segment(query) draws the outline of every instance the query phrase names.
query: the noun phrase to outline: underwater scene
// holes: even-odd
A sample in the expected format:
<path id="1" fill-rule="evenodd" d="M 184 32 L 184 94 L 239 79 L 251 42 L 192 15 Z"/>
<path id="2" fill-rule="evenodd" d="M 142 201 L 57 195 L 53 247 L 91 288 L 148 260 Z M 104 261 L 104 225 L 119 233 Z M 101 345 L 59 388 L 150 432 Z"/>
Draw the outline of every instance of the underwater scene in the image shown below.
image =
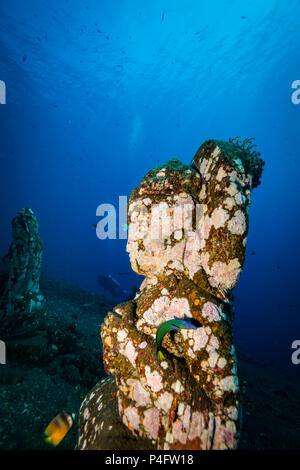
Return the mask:
<path id="1" fill-rule="evenodd" d="M 269 450 L 300 450 L 300 386 L 299 239 L 300 57 L 299 0 L 141 0 L 12 0 L 0 3 L 0 339 L 0 450 L 93 450 L 121 452 L 132 451 Z"/>

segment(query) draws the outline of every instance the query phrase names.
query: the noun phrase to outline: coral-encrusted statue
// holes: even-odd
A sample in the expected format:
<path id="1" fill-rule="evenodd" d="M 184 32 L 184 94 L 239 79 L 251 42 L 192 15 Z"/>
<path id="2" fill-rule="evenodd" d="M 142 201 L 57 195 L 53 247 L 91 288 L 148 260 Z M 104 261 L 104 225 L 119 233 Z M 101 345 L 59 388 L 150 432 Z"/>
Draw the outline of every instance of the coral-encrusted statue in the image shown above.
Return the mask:
<path id="1" fill-rule="evenodd" d="M 189 167 L 175 158 L 161 167 L 152 169 L 132 193 L 128 205 L 128 220 L 129 232 L 127 248 L 133 269 L 145 278 L 134 300 L 118 305 L 105 319 L 102 329 L 105 369 L 116 379 L 103 379 L 87 396 L 82 404 L 80 414 L 78 449 L 232 449 L 237 447 L 239 432 L 239 387 L 235 352 L 232 335 L 233 299 L 230 291 L 236 284 L 244 263 L 251 189 L 259 184 L 263 164 L 250 139 L 243 142 L 236 138 L 228 142 L 209 140 L 200 147 Z M 162 344 L 164 359 L 160 360 L 156 355 L 156 330 L 164 322 L 175 316 L 193 320 L 200 325 L 195 329 L 182 329 L 165 335 Z"/>

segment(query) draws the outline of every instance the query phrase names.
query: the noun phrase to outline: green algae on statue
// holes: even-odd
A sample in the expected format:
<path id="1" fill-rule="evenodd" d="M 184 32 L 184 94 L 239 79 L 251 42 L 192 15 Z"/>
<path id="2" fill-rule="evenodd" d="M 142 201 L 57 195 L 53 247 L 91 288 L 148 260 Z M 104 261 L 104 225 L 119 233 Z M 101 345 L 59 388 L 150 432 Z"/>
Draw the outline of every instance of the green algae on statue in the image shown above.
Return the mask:
<path id="1" fill-rule="evenodd" d="M 131 195 L 128 206 L 128 224 L 129 230 L 127 248 L 133 270 L 145 277 L 135 298 L 116 307 L 106 317 L 101 329 L 105 371 L 115 376 L 115 383 L 111 378 L 109 385 L 111 392 L 109 401 L 106 394 L 108 383 L 99 384 L 85 399 L 80 412 L 78 449 L 125 449 L 127 443 L 137 449 L 145 448 L 145 441 L 155 449 L 236 449 L 240 432 L 240 413 L 238 371 L 232 332 L 234 303 L 231 291 L 236 284 L 244 263 L 249 220 L 250 197 L 253 186 L 257 186 L 262 172 L 263 161 L 247 145 L 243 146 L 240 141 L 228 142 L 208 140 L 199 148 L 190 167 L 173 158 L 163 166 L 151 170 Z M 164 335 L 162 343 L 166 358 L 160 362 L 156 357 L 155 333 L 161 324 L 172 319 L 174 315 L 180 318 L 192 318 L 202 325 L 195 329 L 178 331 Z M 110 408 L 118 406 L 118 419 L 113 424 L 109 422 Z M 121 426 L 123 430 L 122 438 L 117 436 Z"/>

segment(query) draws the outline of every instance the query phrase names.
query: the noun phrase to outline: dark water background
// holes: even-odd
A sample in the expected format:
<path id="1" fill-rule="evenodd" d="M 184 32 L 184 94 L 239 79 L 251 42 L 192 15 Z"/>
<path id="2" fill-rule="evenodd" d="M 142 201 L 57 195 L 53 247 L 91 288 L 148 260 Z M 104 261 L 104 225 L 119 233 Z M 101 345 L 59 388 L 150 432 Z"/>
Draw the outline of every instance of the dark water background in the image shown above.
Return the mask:
<path id="1" fill-rule="evenodd" d="M 131 271 L 125 240 L 98 240 L 93 224 L 97 222 L 96 207 L 103 202 L 118 205 L 119 195 L 128 195 L 149 169 L 175 156 L 188 163 L 202 142 L 209 138 L 227 139 L 239 135 L 255 138 L 266 164 L 261 186 L 253 191 L 246 264 L 237 287 L 235 333 L 239 350 L 260 361 L 270 361 L 299 375 L 300 367 L 291 365 L 291 342 L 300 337 L 299 292 L 299 190 L 300 106 L 292 103 L 292 82 L 300 78 L 300 2 L 296 0 L 210 1 L 121 1 L 1 0 L 0 5 L 0 79 L 6 82 L 7 104 L 0 106 L 0 254 L 6 253 L 11 237 L 10 222 L 18 210 L 27 205 L 34 210 L 40 223 L 40 232 L 45 244 L 43 269 L 49 275 L 74 281 L 92 291 L 98 291 L 97 274 L 113 274 L 126 290 L 142 280 Z M 128 273 L 118 277 L 118 272 Z"/>

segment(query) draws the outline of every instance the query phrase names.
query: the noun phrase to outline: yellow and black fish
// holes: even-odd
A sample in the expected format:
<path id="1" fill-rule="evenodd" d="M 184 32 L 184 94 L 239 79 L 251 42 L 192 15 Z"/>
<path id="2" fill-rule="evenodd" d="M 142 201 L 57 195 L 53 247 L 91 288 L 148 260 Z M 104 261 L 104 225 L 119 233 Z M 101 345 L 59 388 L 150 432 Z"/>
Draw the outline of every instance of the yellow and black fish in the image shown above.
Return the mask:
<path id="1" fill-rule="evenodd" d="M 47 443 L 57 446 L 63 439 L 71 428 L 73 424 L 74 415 L 72 415 L 66 412 L 61 412 L 49 423 L 45 431 L 46 438 L 43 440 Z"/>

